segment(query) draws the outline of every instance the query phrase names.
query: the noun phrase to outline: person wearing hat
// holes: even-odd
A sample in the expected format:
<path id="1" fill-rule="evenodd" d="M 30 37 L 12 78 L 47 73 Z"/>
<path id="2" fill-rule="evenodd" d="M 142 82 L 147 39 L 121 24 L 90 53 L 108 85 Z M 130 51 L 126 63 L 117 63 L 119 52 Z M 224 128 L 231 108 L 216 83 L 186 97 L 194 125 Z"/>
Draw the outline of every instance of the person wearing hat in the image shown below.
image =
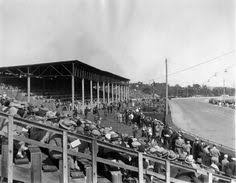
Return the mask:
<path id="1" fill-rule="evenodd" d="M 196 160 L 199 156 L 201 145 L 200 147 L 200 143 L 199 138 L 196 138 L 193 144 L 192 151 L 193 158 Z"/>
<path id="2" fill-rule="evenodd" d="M 220 151 L 217 149 L 215 143 L 212 148 L 211 147 L 210 152 L 211 156 L 216 158 L 217 160 L 216 164 L 217 163 L 219 163 L 219 161 Z"/>
<path id="3" fill-rule="evenodd" d="M 181 137 L 180 135 L 177 140 L 176 138 L 175 145 L 176 149 L 174 150 L 179 154 L 181 154 L 183 150 L 184 145 L 184 141 Z"/>
<path id="4" fill-rule="evenodd" d="M 184 142 L 183 149 L 183 150 L 187 152 L 189 156 L 190 152 L 191 154 L 191 149 L 192 147 L 189 140 L 187 140 L 185 145 L 185 143 Z"/>
<path id="5" fill-rule="evenodd" d="M 217 165 L 218 161 L 219 160 L 215 157 L 212 157 L 211 160 L 212 163 L 211 163 L 210 167 L 212 171 L 217 173 L 218 171 L 219 173 L 219 169 Z"/>
<path id="6" fill-rule="evenodd" d="M 228 155 L 226 154 L 225 153 L 224 158 L 221 162 L 221 171 L 225 172 L 226 168 L 226 167 L 229 163 L 228 159 Z"/>
<path id="7" fill-rule="evenodd" d="M 228 166 L 226 166 L 226 175 L 231 176 L 236 176 L 236 158 L 234 157 L 235 158 L 231 158 L 231 162 L 230 160 Z"/>
<path id="8" fill-rule="evenodd" d="M 136 121 L 133 125 L 132 131 L 133 133 L 133 137 L 136 138 L 138 131 L 138 127 Z"/>
<path id="9" fill-rule="evenodd" d="M 73 121 L 67 118 L 66 118 L 59 120 L 59 128 L 66 130 L 70 130 L 71 131 L 75 130 L 76 123 Z M 63 138 L 61 134 L 52 134 L 49 140 L 49 144 L 53 146 L 62 147 L 62 142 Z M 69 156 L 68 157 L 68 161 L 70 169 L 79 169 L 79 167 L 76 160 L 73 157 Z M 62 157 L 62 153 L 53 150 L 49 150 L 49 154 L 52 159 L 61 159 Z M 70 145 L 71 141 L 72 142 L 77 139 L 68 138 L 68 144 Z M 78 151 L 78 149 L 75 149 L 73 150 Z M 72 148 L 71 146 L 68 148 Z"/>

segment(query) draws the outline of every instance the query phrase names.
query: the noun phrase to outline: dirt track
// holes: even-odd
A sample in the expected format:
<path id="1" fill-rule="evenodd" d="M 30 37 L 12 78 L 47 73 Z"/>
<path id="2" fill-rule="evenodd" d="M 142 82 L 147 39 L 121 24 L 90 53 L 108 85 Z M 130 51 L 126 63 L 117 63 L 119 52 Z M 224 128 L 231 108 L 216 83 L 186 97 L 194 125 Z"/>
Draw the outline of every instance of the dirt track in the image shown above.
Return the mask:
<path id="1" fill-rule="evenodd" d="M 172 117 L 172 119 L 176 126 L 192 133 L 200 136 L 215 142 L 235 149 L 235 119 L 235 110 L 232 109 L 215 106 L 206 102 L 206 100 L 195 98 L 191 98 L 187 99 L 172 99 L 170 102 L 170 106 Z"/>

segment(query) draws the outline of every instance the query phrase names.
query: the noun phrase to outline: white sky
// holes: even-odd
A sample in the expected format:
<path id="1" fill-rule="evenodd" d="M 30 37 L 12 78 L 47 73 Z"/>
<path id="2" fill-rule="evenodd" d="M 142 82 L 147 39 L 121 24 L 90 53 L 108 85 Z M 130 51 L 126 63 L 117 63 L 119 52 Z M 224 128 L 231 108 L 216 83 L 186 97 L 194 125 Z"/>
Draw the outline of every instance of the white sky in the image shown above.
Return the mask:
<path id="1" fill-rule="evenodd" d="M 10 0 L 0 1 L 0 66 L 29 64 L 35 63 L 77 59 L 99 68 L 130 78 L 131 82 L 138 81 L 149 82 L 153 79 L 157 82 L 163 82 L 165 69 L 164 60 L 168 58 L 169 72 L 171 73 L 221 55 L 235 49 L 235 7 L 234 0 L 150 0 L 146 1 L 140 0 L 29 0 Z M 185 85 L 195 83 L 222 86 L 225 77 L 227 86 L 234 86 L 234 75 L 236 66 L 232 68 L 235 64 L 236 56 L 235 52 L 213 62 L 203 65 L 191 70 L 174 75 L 169 78 L 170 84 L 178 84 Z M 217 71 L 217 76 L 206 82 Z M 229 67 L 228 72 L 224 74 L 224 69 Z"/>

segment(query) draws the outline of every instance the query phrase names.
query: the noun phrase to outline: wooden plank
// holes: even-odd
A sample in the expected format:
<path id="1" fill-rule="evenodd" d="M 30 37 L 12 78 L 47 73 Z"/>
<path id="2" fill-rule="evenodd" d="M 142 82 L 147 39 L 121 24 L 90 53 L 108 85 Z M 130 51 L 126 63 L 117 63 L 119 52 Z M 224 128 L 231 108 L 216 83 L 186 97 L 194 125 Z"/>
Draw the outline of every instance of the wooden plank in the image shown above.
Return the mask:
<path id="1" fill-rule="evenodd" d="M 126 153 L 127 155 L 131 155 L 137 157 L 138 155 L 136 154 L 138 153 L 133 150 L 132 149 L 119 146 L 111 144 L 112 143 L 108 143 L 101 141 L 98 140 L 97 142 L 99 147 L 109 148 L 107 149 L 109 149 L 118 151 L 122 153 Z"/>
<path id="2" fill-rule="evenodd" d="M 166 183 L 170 183 L 170 161 L 166 160 Z"/>
<path id="3" fill-rule="evenodd" d="M 143 158 L 144 158 L 151 161 L 159 163 L 164 165 L 165 163 L 165 159 L 158 157 L 153 156 L 151 155 L 143 154 Z"/>
<path id="4" fill-rule="evenodd" d="M 24 137 L 18 136 L 14 136 L 14 139 L 18 140 L 23 141 L 32 145 L 33 145 L 46 148 L 49 149 L 55 150 L 59 152 L 63 152 L 62 148 L 57 146 L 53 146 L 49 144 L 47 144 L 37 141 L 30 139 L 28 139 Z M 72 150 L 68 150 L 68 154 L 73 156 L 85 158 L 91 160 L 92 158 L 92 156 L 90 155 L 79 152 L 74 151 Z"/>
<path id="5" fill-rule="evenodd" d="M 97 162 L 98 162 L 112 166 L 113 166 L 129 170 L 133 171 L 138 172 L 138 168 L 130 165 L 125 164 L 121 164 L 116 162 L 110 161 L 112 160 L 105 159 L 98 157 L 97 158 Z"/>
<path id="6" fill-rule="evenodd" d="M 139 176 L 139 182 L 143 182 L 143 157 L 142 153 L 139 152 L 138 155 L 138 162 Z"/>
<path id="7" fill-rule="evenodd" d="M 0 181 L 3 181 L 3 178 L 6 177 L 7 177 L 7 170 L 8 170 L 7 166 L 7 162 L 8 158 L 7 159 L 8 153 L 8 143 L 6 138 L 2 139 L 2 148 L 1 146 L 2 150 L 1 148 L 2 153 L 1 151 L 2 156 L 1 161 L 1 174 L 2 180 Z"/>
<path id="8" fill-rule="evenodd" d="M 42 183 L 42 157 L 41 150 L 37 147 L 32 146 L 30 147 L 29 148 L 31 159 L 31 183 Z"/>
<path id="9" fill-rule="evenodd" d="M 209 173 L 208 176 L 208 183 L 212 183 L 213 182 L 213 178 L 212 173 Z"/>
<path id="10" fill-rule="evenodd" d="M 96 139 L 93 139 L 92 144 L 92 175 L 93 183 L 97 183 L 97 152 L 98 150 L 97 143 Z"/>
<path id="11" fill-rule="evenodd" d="M 69 176 L 68 171 L 68 156 L 67 152 L 68 154 L 67 149 L 67 132 L 65 131 L 63 131 L 63 183 L 68 183 L 68 174 Z"/>
<path id="12" fill-rule="evenodd" d="M 122 175 L 120 171 L 111 171 L 112 179 L 112 183 L 122 183 Z"/>
<path id="13" fill-rule="evenodd" d="M 8 129 L 8 158 L 7 167 L 8 165 L 7 169 L 8 173 L 7 172 L 8 178 L 8 183 L 13 183 L 13 116 L 9 116 Z"/>
<path id="14" fill-rule="evenodd" d="M 86 173 L 86 183 L 91 183 L 92 181 L 92 167 L 91 166 L 87 166 L 85 167 Z"/>

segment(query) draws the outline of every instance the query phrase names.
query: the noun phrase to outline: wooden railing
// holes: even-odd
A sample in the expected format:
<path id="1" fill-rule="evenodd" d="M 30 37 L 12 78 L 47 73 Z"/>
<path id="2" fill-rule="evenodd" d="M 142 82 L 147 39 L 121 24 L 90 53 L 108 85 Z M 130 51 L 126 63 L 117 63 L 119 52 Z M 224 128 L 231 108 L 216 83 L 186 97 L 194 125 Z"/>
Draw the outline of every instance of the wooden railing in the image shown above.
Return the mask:
<path id="1" fill-rule="evenodd" d="M 75 134 L 58 128 L 20 118 L 14 117 L 10 115 L 4 113 L 0 113 L 0 120 L 5 120 L 8 126 L 8 133 L 0 132 L 0 135 L 6 137 L 7 141 L 4 148 L 2 146 L 2 151 L 7 149 L 7 152 L 2 153 L 2 158 L 1 167 L 1 177 L 7 177 L 8 183 L 12 183 L 13 179 L 18 180 L 18 178 L 14 173 L 15 171 L 13 161 L 13 140 L 22 141 L 26 143 L 31 145 L 30 149 L 40 147 L 49 149 L 57 151 L 62 153 L 62 157 L 61 164 L 59 162 L 60 177 L 61 175 L 60 181 L 63 183 L 68 183 L 69 172 L 68 163 L 68 155 L 73 156 L 80 158 L 84 158 L 91 161 L 91 166 L 86 169 L 86 183 L 97 183 L 98 178 L 97 173 L 97 163 L 100 163 L 136 172 L 138 173 L 138 177 L 139 183 L 144 183 L 144 175 L 150 175 L 155 177 L 160 180 L 167 182 L 186 182 L 177 179 L 171 176 L 172 169 L 176 169 L 187 172 L 196 172 L 196 170 L 190 167 L 181 164 L 177 162 L 171 162 L 168 160 L 139 152 L 135 151 L 131 149 L 118 146 L 98 140 L 94 138 L 87 136 L 79 134 Z M 62 135 L 63 140 L 63 146 L 61 147 L 54 146 L 34 140 L 21 136 L 15 135 L 12 130 L 14 125 L 25 125 L 41 129 L 58 134 Z M 124 154 L 128 157 L 129 156 L 137 158 L 136 166 L 120 163 L 114 162 L 108 159 L 103 158 L 97 156 L 99 148 L 110 149 L 117 152 Z M 18 181 L 37 183 L 42 181 L 42 177 L 41 172 L 42 166 L 40 162 L 40 157 L 36 152 L 35 158 L 31 156 L 31 170 L 29 174 L 30 180 L 24 179 Z M 87 154 L 80 152 L 71 150 L 67 148 L 68 143 L 67 139 L 70 137 L 75 138 L 87 143 L 91 144 L 91 154 Z M 165 173 L 158 173 L 148 169 L 144 169 L 143 162 L 145 159 L 158 163 L 165 167 Z M 231 182 L 232 178 L 217 174 L 213 174 L 208 171 L 203 171 L 202 174 L 206 177 L 207 182 L 211 183 L 214 177 L 223 180 L 227 182 Z M 116 178 L 115 181 L 120 183 L 121 179 L 120 178 Z M 114 174 L 114 176 L 121 176 L 121 174 Z M 37 151 L 35 150 L 31 150 L 32 154 Z"/>

